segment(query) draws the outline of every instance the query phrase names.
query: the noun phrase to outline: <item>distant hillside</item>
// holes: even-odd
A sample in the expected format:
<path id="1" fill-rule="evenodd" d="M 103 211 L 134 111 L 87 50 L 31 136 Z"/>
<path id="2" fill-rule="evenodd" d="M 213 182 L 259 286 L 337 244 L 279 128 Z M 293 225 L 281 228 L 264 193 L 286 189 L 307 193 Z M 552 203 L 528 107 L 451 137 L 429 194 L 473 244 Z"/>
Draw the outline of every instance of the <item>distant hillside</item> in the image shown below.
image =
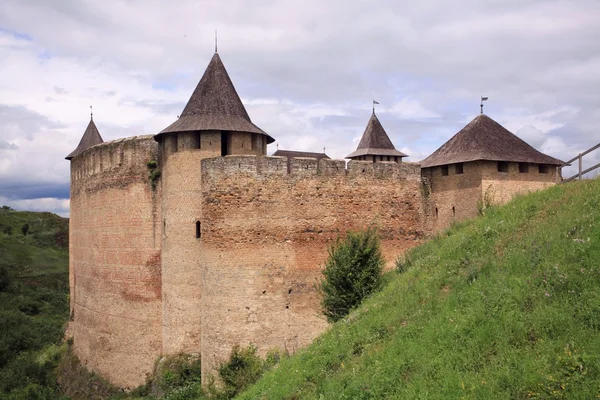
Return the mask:
<path id="1" fill-rule="evenodd" d="M 58 398 L 54 369 L 58 360 L 58 349 L 68 317 L 68 220 L 51 213 L 18 212 L 3 206 L 0 210 L 0 333 L 0 398 L 16 399 L 45 398 Z"/>
<path id="2" fill-rule="evenodd" d="M 600 179 L 552 187 L 548 190 L 519 198 L 503 207 L 489 209 L 485 217 L 454 226 L 450 230 L 411 252 L 407 262 L 408 272 L 396 275 L 383 290 L 315 341 L 310 347 L 287 359 L 239 398 L 244 399 L 369 399 L 373 398 L 424 399 L 551 399 L 600 399 Z"/>

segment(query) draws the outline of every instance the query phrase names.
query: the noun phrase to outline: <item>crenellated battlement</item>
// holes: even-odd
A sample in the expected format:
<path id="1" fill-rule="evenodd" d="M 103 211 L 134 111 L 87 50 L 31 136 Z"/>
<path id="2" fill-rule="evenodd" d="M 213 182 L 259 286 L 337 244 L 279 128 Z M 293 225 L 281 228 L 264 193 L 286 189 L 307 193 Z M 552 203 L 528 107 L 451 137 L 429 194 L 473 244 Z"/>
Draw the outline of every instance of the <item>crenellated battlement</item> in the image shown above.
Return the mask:
<path id="1" fill-rule="evenodd" d="M 71 160 L 71 181 L 72 191 L 77 192 L 83 187 L 89 190 L 94 188 L 101 184 L 104 188 L 108 185 L 119 186 L 135 181 L 146 180 L 148 176 L 147 162 L 151 160 L 159 161 L 159 146 L 153 139 L 153 135 L 141 135 L 107 142 L 93 146 Z"/>
<path id="2" fill-rule="evenodd" d="M 314 158 L 291 158 L 288 171 L 288 159 L 284 157 L 230 156 L 203 159 L 202 164 L 202 174 L 208 178 L 218 179 L 220 177 L 236 175 L 247 177 L 274 177 L 279 176 L 288 179 L 297 179 L 305 177 L 346 177 L 350 179 L 362 178 L 368 179 L 417 180 L 421 180 L 420 163 L 406 163 L 357 161 L 353 160 L 347 163 L 343 160 L 322 159 L 318 161 Z"/>
<path id="3" fill-rule="evenodd" d="M 131 137 L 118 139 L 111 141 L 102 143 L 91 147 L 72 159 L 72 183 L 89 178 L 101 173 L 118 170 L 122 172 L 127 171 L 129 172 L 138 171 L 141 167 L 146 168 L 146 163 L 150 158 L 140 165 L 140 156 L 156 156 L 158 149 L 158 145 L 153 139 L 153 135 L 142 135 Z"/>

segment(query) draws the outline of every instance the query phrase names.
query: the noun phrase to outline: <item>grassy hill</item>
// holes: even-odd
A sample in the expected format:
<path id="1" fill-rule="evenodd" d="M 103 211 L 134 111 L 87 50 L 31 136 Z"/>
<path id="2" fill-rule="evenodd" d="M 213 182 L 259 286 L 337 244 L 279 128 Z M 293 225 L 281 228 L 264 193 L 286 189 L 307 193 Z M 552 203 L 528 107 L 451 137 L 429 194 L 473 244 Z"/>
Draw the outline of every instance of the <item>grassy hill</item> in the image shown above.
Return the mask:
<path id="1" fill-rule="evenodd" d="M 311 346 L 288 358 L 238 398 L 243 399 L 358 399 L 385 398 L 416 399 L 550 399 L 600 399 L 600 178 L 592 181 L 571 183 L 519 198 L 505 206 L 489 209 L 485 217 L 457 225 L 411 252 L 405 263 L 408 272 L 397 273 L 385 288 L 315 341 Z"/>
<path id="2" fill-rule="evenodd" d="M 58 360 L 59 351 L 58 347 L 62 338 L 64 325 L 68 318 L 68 220 L 51 213 L 18 212 L 2 206 L 0 213 L 0 398 L 17 399 L 58 398 L 54 368 Z"/>

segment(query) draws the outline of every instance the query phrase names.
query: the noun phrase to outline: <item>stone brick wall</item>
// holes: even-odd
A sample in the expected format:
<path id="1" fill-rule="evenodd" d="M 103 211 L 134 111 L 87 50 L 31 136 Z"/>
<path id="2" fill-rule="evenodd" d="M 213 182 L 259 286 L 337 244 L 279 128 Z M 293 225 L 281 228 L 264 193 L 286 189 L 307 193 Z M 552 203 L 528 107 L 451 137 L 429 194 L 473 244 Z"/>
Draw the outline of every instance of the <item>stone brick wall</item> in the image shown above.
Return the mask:
<path id="1" fill-rule="evenodd" d="M 70 267 L 71 315 L 70 327 L 74 340 L 74 351 L 84 365 L 119 386 L 132 388 L 144 382 L 161 350 L 162 311 L 161 306 L 161 191 L 152 189 L 146 164 L 150 159 L 158 159 L 158 148 L 151 136 L 141 136 L 109 142 L 92 147 L 71 161 Z"/>
<path id="2" fill-rule="evenodd" d="M 163 197 L 162 206 L 163 223 L 162 266 L 163 304 L 163 354 L 190 353 L 200 353 L 202 345 L 202 320 L 201 301 L 203 294 L 203 287 L 201 282 L 200 241 L 196 236 L 196 222 L 202 221 L 201 159 L 221 156 L 221 143 L 222 137 L 220 131 L 203 131 L 201 134 L 197 132 L 189 132 L 167 135 L 161 139 L 163 159 L 162 188 Z M 227 134 L 228 150 L 243 154 L 250 153 L 262 154 L 262 135 L 252 144 L 253 134 L 232 132 Z"/>
<path id="3" fill-rule="evenodd" d="M 558 183 L 560 180 L 556 166 L 548 166 L 548 173 L 539 173 L 539 164 L 528 164 L 528 173 L 519 173 L 519 163 L 508 163 L 508 172 L 498 172 L 497 162 L 482 162 L 481 168 L 482 178 L 482 196 L 488 195 L 491 201 L 495 204 L 503 204 L 507 202 L 517 194 L 523 194 L 543 189 Z"/>
<path id="4" fill-rule="evenodd" d="M 429 181 L 431 188 L 430 200 L 431 206 L 431 211 L 427 226 L 431 231 L 438 231 L 449 227 L 452 222 L 472 218 L 478 215 L 478 209 L 485 201 L 494 204 L 505 204 L 517 194 L 530 192 L 542 189 L 555 184 L 559 181 L 558 171 L 555 166 L 548 166 L 548 173 L 540 174 L 537 164 L 529 164 L 528 173 L 519 173 L 519 163 L 508 163 L 508 172 L 498 172 L 498 163 L 494 161 L 475 161 L 463 163 L 463 174 L 457 174 L 457 168 L 455 164 L 448 165 L 448 176 L 443 175 L 441 166 L 429 168 L 423 168 L 422 175 Z"/>
<path id="5" fill-rule="evenodd" d="M 445 177 L 440 167 L 421 169 L 418 164 L 406 163 L 338 160 L 298 158 L 281 157 L 263 157 L 267 141 L 260 135 L 231 133 L 227 135 L 229 151 L 250 155 L 221 156 L 221 131 L 164 135 L 157 144 L 151 136 L 132 137 L 95 146 L 71 160 L 70 277 L 72 319 L 68 330 L 73 333 L 75 353 L 86 366 L 119 387 L 130 388 L 143 384 L 160 354 L 201 353 L 205 379 L 236 345 L 255 344 L 262 355 L 276 347 L 292 352 L 308 344 L 328 326 L 321 312 L 317 288 L 329 246 L 348 230 L 364 229 L 373 223 L 378 228 L 388 269 L 402 252 L 422 242 L 432 232 L 448 227 L 454 221 L 476 216 L 478 205 L 487 195 L 493 203 L 507 202 L 514 194 L 544 188 L 558 181 L 558 169 L 550 166 L 547 174 L 539 174 L 537 165 L 530 165 L 528 174 L 519 173 L 518 163 L 509 163 L 508 172 L 497 172 L 497 162 L 476 161 L 463 164 L 463 174 L 457 174 L 456 166 L 451 164 Z M 147 161 L 157 159 L 162 175 L 155 188 L 151 185 Z M 201 238 L 197 238 L 196 222 L 200 223 Z"/>
<path id="6" fill-rule="evenodd" d="M 338 236 L 350 229 L 362 229 L 373 223 L 377 225 L 383 241 L 383 252 L 390 267 L 401 252 L 421 242 L 426 235 L 423 190 L 419 164 L 353 161 L 346 168 L 343 160 L 292 159 L 291 174 L 287 174 L 287 158 L 277 157 L 230 156 L 202 160 L 202 235 L 199 256 L 202 278 L 202 358 L 204 377 L 212 372 L 219 361 L 227 357 L 233 345 L 254 343 L 263 355 L 269 348 L 278 347 L 291 352 L 311 342 L 328 325 L 320 312 L 319 297 L 316 289 L 322 267 L 327 257 L 327 249 Z"/>
<path id="7" fill-rule="evenodd" d="M 428 228 L 433 231 L 438 231 L 449 227 L 454 220 L 458 221 L 471 218 L 477 215 L 477 203 L 481 198 L 481 171 L 479 162 L 471 162 L 467 163 L 463 163 L 463 174 L 457 174 L 456 165 L 448 165 L 448 176 L 442 175 L 442 167 L 423 168 L 422 175 L 429 181 L 431 190 L 430 197 L 430 201 L 431 207 L 428 221 Z"/>

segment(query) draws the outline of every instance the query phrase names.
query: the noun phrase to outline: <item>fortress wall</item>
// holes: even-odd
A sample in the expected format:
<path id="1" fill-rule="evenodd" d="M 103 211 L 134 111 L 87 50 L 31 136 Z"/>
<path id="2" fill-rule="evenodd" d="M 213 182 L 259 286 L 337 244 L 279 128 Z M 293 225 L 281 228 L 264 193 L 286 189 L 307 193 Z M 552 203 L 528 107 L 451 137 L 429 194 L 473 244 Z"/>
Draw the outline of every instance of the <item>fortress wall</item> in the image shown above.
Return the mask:
<path id="1" fill-rule="evenodd" d="M 227 357 L 233 345 L 254 343 L 263 356 L 269 348 L 278 347 L 292 352 L 308 344 L 328 326 L 320 311 L 320 298 L 316 289 L 327 254 L 327 249 L 339 235 L 349 230 L 363 229 L 372 223 L 377 224 L 383 241 L 383 251 L 389 268 L 400 253 L 422 241 L 425 236 L 422 187 L 419 165 L 408 163 L 379 163 L 352 161 L 346 171 L 343 160 L 292 159 L 291 174 L 287 174 L 287 159 L 282 157 L 229 156 L 202 160 L 202 188 L 203 208 L 200 258 L 203 291 L 202 306 L 202 350 L 203 376 L 208 377 L 219 361 Z"/>
<path id="2" fill-rule="evenodd" d="M 74 351 L 84 365 L 118 386 L 132 388 L 144 382 L 161 350 L 161 284 L 160 187 L 153 191 L 146 162 L 158 158 L 158 147 L 151 136 L 139 136 L 101 144 L 89 149 L 71 161 L 70 267 L 71 316 L 70 327 L 74 340 Z"/>
<path id="3" fill-rule="evenodd" d="M 456 174 L 456 166 L 453 164 L 449 165 L 448 176 L 442 176 L 442 171 L 440 166 L 429 168 L 424 168 L 421 173 L 430 182 L 430 216 L 428 219 L 428 227 L 433 231 L 438 231 L 449 227 L 453 221 L 459 221 L 472 218 L 478 214 L 477 205 L 480 200 L 482 195 L 481 188 L 481 166 L 479 161 L 463 163 L 463 174 Z"/>
<path id="4" fill-rule="evenodd" d="M 508 172 L 498 172 L 498 165 L 496 161 L 475 161 L 463 163 L 463 174 L 456 174 L 455 164 L 449 165 L 448 176 L 442 176 L 441 167 L 423 168 L 422 176 L 429 180 L 431 188 L 430 200 L 431 206 L 431 218 L 428 218 L 428 226 L 433 231 L 441 230 L 450 226 L 452 222 L 472 218 L 478 215 L 478 208 L 488 201 L 494 204 L 505 204 L 517 194 L 540 190 L 549 187 L 559 181 L 558 171 L 555 166 L 548 166 L 548 174 L 539 174 L 538 164 L 529 164 L 529 173 L 519 173 L 519 163 L 508 163 Z"/>
<path id="5" fill-rule="evenodd" d="M 539 173 L 538 164 L 528 164 L 528 173 L 519 173 L 519 163 L 508 162 L 508 172 L 504 173 L 497 170 L 497 162 L 482 162 L 482 196 L 488 196 L 493 204 L 504 204 L 518 194 L 523 194 L 543 189 L 560 182 L 558 168 L 555 166 L 548 166 L 548 173 Z"/>
<path id="6" fill-rule="evenodd" d="M 200 150 L 196 147 L 197 133 L 183 133 L 167 135 L 162 139 L 162 145 L 166 147 L 163 153 L 163 163 L 161 180 L 163 197 L 162 205 L 163 225 L 162 265 L 163 329 L 163 354 L 190 353 L 200 353 L 201 345 L 201 307 L 200 303 L 202 294 L 199 253 L 200 241 L 196 237 L 196 222 L 202 220 L 201 199 L 201 159 L 208 157 L 221 156 L 221 131 L 203 132 L 200 136 Z M 177 150 L 171 143 L 177 141 Z"/>

